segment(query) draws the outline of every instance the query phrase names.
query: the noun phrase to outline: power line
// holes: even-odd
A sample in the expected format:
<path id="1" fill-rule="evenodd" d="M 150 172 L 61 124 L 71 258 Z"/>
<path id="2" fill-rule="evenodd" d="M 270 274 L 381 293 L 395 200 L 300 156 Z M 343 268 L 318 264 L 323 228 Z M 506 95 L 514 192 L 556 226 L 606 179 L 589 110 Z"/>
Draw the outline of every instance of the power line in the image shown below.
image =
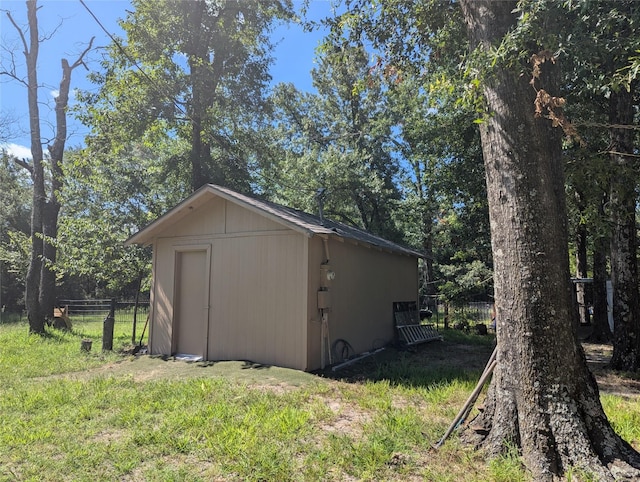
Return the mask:
<path id="1" fill-rule="evenodd" d="M 195 121 L 176 99 L 161 88 L 128 53 L 112 33 L 106 29 L 106 28 L 98 18 L 87 5 L 84 0 L 79 0 L 82 5 L 88 12 L 99 26 L 108 36 L 122 54 L 142 75 L 144 79 L 157 93 L 171 101 L 177 110 L 190 122 Z M 272 185 L 279 185 L 293 191 L 306 194 L 315 193 L 316 189 L 311 187 L 306 188 L 298 186 L 289 185 L 282 180 L 275 179 L 266 175 L 262 170 L 256 169 L 252 173 Z M 245 168 L 249 174 L 248 166 L 243 166 L 236 160 L 231 157 L 227 156 L 227 161 L 231 163 L 237 168 L 241 169 Z"/>
<path id="2" fill-rule="evenodd" d="M 132 58 L 111 32 L 109 32 L 87 5 L 84 0 L 78 0 L 93 18 L 100 27 L 108 36 L 116 46 L 118 49 L 137 70 L 141 73 L 144 78 L 157 93 L 171 101 L 178 111 L 191 121 L 193 122 L 193 120 L 176 99 L 162 90 L 157 84 L 140 66 L 135 59 Z"/>
<path id="3" fill-rule="evenodd" d="M 169 94 L 151 78 L 132 56 L 125 49 L 114 35 L 108 30 L 94 13 L 83 0 L 79 0 L 82 5 L 95 21 L 111 40 L 120 52 L 140 73 L 143 77 L 144 81 L 161 96 L 171 101 L 175 108 L 189 121 L 193 123 L 195 121 L 177 100 L 174 96 Z M 294 186 L 286 182 L 282 179 L 277 179 L 267 175 L 262 169 L 255 169 L 251 173 L 249 166 L 244 166 L 231 156 L 227 156 L 226 160 L 237 168 L 242 170 L 246 169 L 249 175 L 254 175 L 272 185 L 278 185 L 286 188 L 286 189 L 306 195 L 315 194 L 317 187 L 305 186 Z M 334 191 L 348 191 L 348 189 L 341 188 L 331 190 Z M 215 140 L 211 134 L 207 132 L 207 137 Z M 114 108 L 113 104 L 109 102 Z"/>

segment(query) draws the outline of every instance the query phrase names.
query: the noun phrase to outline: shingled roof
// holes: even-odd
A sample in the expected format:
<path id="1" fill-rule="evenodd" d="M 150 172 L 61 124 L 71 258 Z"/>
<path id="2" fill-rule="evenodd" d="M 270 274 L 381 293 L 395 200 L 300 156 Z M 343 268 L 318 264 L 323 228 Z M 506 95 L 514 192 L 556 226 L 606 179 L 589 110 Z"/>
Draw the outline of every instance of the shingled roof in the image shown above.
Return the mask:
<path id="1" fill-rule="evenodd" d="M 321 220 L 318 216 L 272 202 L 245 195 L 224 187 L 212 184 L 207 184 L 195 192 L 188 198 L 128 239 L 124 244 L 149 244 L 156 235 L 214 197 L 220 197 L 258 213 L 295 231 L 303 233 L 310 237 L 317 235 L 329 236 L 343 239 L 367 246 L 416 257 L 425 257 L 422 253 L 390 241 L 358 228 L 341 223 L 325 218 Z"/>

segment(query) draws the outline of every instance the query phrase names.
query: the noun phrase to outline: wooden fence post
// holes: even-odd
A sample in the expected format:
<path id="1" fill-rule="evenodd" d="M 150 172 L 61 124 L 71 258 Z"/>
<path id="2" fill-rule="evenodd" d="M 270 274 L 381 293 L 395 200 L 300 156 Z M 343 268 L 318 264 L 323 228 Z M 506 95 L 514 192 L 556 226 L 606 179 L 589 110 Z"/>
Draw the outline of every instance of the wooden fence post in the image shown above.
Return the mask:
<path id="1" fill-rule="evenodd" d="M 114 330 L 115 316 L 116 300 L 112 299 L 109 313 L 106 317 L 103 322 L 102 351 L 111 351 L 113 348 L 113 336 Z"/>

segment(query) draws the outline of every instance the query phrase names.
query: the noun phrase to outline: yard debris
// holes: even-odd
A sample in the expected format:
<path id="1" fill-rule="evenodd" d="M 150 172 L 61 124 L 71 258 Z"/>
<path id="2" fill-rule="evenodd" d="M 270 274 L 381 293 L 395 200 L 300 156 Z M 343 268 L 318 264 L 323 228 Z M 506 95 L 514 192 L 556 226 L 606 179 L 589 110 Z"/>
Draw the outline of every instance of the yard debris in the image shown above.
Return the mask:
<path id="1" fill-rule="evenodd" d="M 496 357 L 497 355 L 497 345 L 491 356 L 477 385 L 463 407 L 459 412 L 454 420 L 444 435 L 433 447 L 436 449 L 440 448 L 446 440 L 457 427 L 462 424 L 470 412 L 482 389 L 485 383 L 493 371 L 497 363 Z"/>
<path id="2" fill-rule="evenodd" d="M 386 347 L 382 347 L 375 350 L 363 353 L 356 357 L 347 360 L 343 362 L 332 367 L 332 371 L 336 371 L 344 367 L 363 359 L 383 351 Z"/>

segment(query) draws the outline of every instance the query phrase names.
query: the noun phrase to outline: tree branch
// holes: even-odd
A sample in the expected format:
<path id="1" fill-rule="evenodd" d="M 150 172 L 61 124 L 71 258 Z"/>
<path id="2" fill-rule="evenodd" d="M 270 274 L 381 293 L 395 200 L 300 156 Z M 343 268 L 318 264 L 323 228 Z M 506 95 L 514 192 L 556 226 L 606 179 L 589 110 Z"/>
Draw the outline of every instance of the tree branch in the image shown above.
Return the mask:
<path id="1" fill-rule="evenodd" d="M 13 156 L 13 161 L 21 167 L 28 171 L 31 174 L 33 174 L 33 167 L 25 160 L 27 159 L 21 159 L 17 157 Z"/>
<path id="2" fill-rule="evenodd" d="M 13 18 L 10 12 L 11 11 L 6 11 L 6 14 L 12 24 L 15 28 L 19 35 L 22 43 L 23 44 L 24 52 L 25 56 L 29 54 L 29 50 L 28 47 L 24 33 L 20 27 L 17 24 Z"/>
<path id="3" fill-rule="evenodd" d="M 90 40 L 89 44 L 85 50 L 80 54 L 75 62 L 70 66 L 70 70 L 72 70 L 79 66 L 79 65 L 85 65 L 86 69 L 86 65 L 84 64 L 84 60 L 83 60 L 86 54 L 92 49 L 93 43 L 95 39 L 94 35 Z"/>
<path id="4" fill-rule="evenodd" d="M 3 46 L 3 51 L 7 53 L 11 60 L 7 62 L 8 66 L 4 69 L 0 71 L 0 76 L 4 75 L 11 78 L 13 80 L 23 84 L 24 86 L 28 86 L 28 83 L 24 79 L 19 77 L 17 73 L 15 55 L 14 51 L 7 47 Z"/>

